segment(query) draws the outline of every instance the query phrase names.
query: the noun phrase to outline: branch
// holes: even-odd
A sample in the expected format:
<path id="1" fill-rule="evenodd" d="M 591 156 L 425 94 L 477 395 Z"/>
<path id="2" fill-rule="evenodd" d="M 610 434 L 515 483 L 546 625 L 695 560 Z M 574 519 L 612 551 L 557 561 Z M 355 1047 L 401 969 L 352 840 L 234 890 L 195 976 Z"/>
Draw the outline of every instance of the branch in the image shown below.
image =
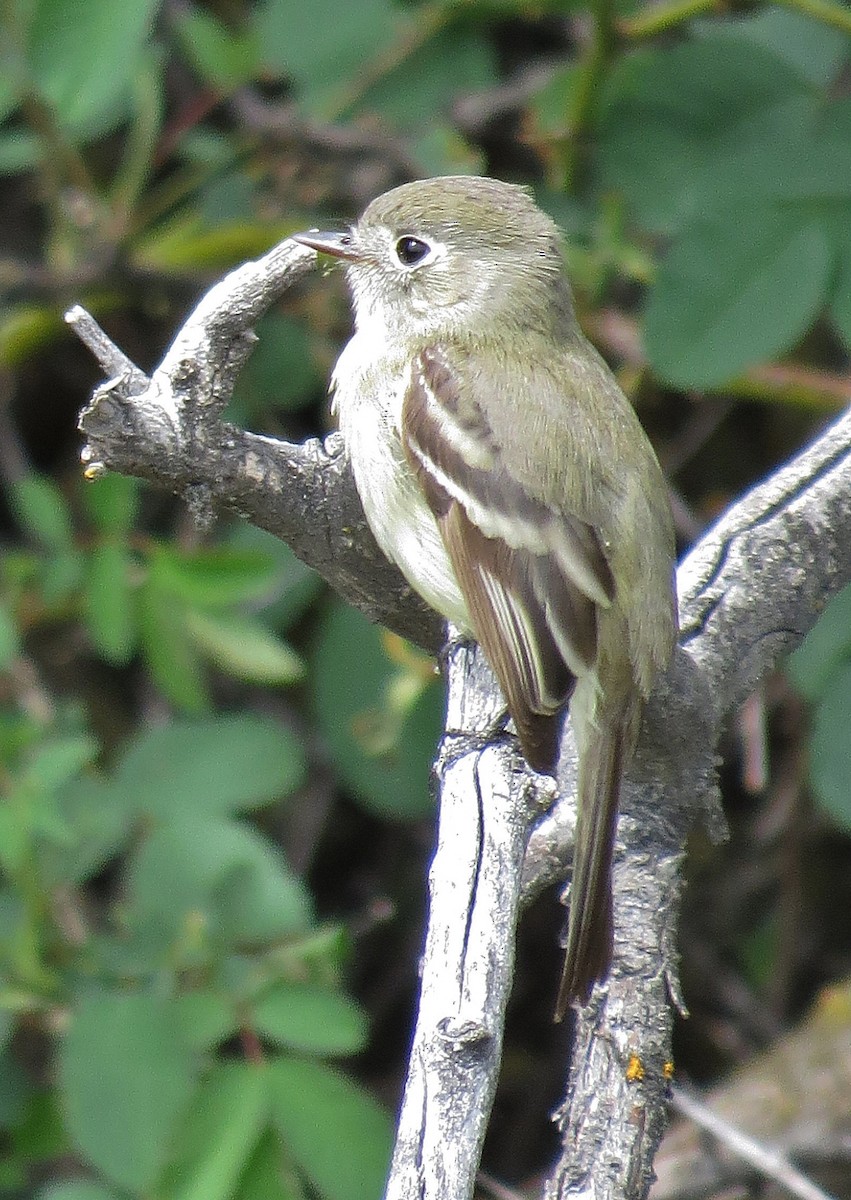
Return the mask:
<path id="1" fill-rule="evenodd" d="M 673 1105 L 680 1115 L 685 1116 L 760 1174 L 778 1184 L 782 1189 L 800 1200 L 834 1200 L 831 1196 L 815 1184 L 794 1166 L 783 1153 L 759 1141 L 681 1088 L 676 1088 L 673 1093 Z"/>
<path id="2" fill-rule="evenodd" d="M 756 1180 L 766 1172 L 759 1160 L 768 1151 L 769 1174 L 774 1173 L 770 1158 L 779 1163 L 781 1176 L 788 1177 L 787 1163 L 794 1162 L 818 1182 L 836 1178 L 830 1167 L 847 1158 L 847 1098 L 851 1084 L 851 1058 L 848 1054 L 847 1012 L 851 994 L 851 980 L 833 982 L 818 996 L 800 1024 L 774 1040 L 772 1044 L 696 1100 L 692 1094 L 685 1098 L 706 1111 L 686 1111 L 675 1090 L 671 1100 L 684 1117 L 667 1130 L 655 1162 L 656 1177 L 651 1200 L 703 1200 L 712 1196 L 753 1191 Z M 719 1139 L 705 1137 L 710 1124 L 717 1125 Z M 759 1148 L 753 1156 L 739 1135 Z M 732 1140 L 726 1136 L 725 1126 L 735 1131 Z"/>
<path id="3" fill-rule="evenodd" d="M 787 466 L 742 498 L 696 545 L 678 570 L 682 641 L 671 671 L 649 703 L 637 753 L 623 790 L 618 855 L 613 878 L 616 920 L 615 964 L 608 986 L 595 989 L 591 1004 L 577 1014 L 577 1038 L 565 1103 L 559 1114 L 564 1150 L 547 1195 L 562 1198 L 579 1189 L 595 1197 L 645 1196 L 651 1179 L 653 1156 L 664 1125 L 671 1057 L 671 1010 L 665 990 L 679 1004 L 674 938 L 685 840 L 694 813 L 702 809 L 716 835 L 724 829 L 717 801 L 714 753 L 723 720 L 751 687 L 802 640 L 832 596 L 851 579 L 851 416 L 847 413 Z M 532 895 L 557 876 L 554 865 L 568 857 L 572 815 L 564 793 L 532 835 L 524 869 L 526 894 Z"/>
<path id="4" fill-rule="evenodd" d="M 251 328 L 284 291 L 303 278 L 315 263 L 315 252 L 285 240 L 262 258 L 234 270 L 209 291 L 188 318 L 150 380 L 130 362 L 81 307 L 72 308 L 65 318 L 99 361 L 109 381 L 97 389 L 78 422 L 86 440 L 81 456 L 89 478 L 106 469 L 140 477 L 185 497 L 200 523 L 210 523 L 214 505 L 229 509 L 286 541 L 297 555 L 317 570 L 341 595 L 367 615 L 433 652 L 442 642 L 442 622 L 416 596 L 378 548 L 367 527 L 339 435 L 296 445 L 239 430 L 220 419 L 237 375 L 256 340 Z"/>
<path id="5" fill-rule="evenodd" d="M 409 1200 L 413 1197 L 462 1197 L 471 1194 L 498 1077 L 505 1011 L 513 977 L 514 936 L 519 900 L 519 880 L 529 829 L 539 806 L 539 798 L 513 742 L 487 739 L 502 706 L 488 668 L 475 648 L 455 643 L 450 650 L 447 726 L 437 765 L 440 814 L 437 846 L 430 874 L 431 901 L 422 968 L 422 987 L 386 1200 Z"/>
<path id="6" fill-rule="evenodd" d="M 685 839 L 696 812 L 702 811 L 719 837 L 723 829 L 715 777 L 715 748 L 723 719 L 755 682 L 802 639 L 830 597 L 851 579 L 851 416 L 844 417 L 787 467 L 745 497 L 693 548 L 678 575 L 683 635 L 673 666 L 648 705 L 638 748 L 623 789 L 615 870 L 615 961 L 610 979 L 577 1014 L 576 1043 L 565 1102 L 558 1115 L 565 1149 L 548 1187 L 548 1196 L 643 1197 L 648 1189 L 655 1150 L 664 1127 L 670 1075 L 671 998 L 678 1004 L 675 932 Z M 522 902 L 564 875 L 572 845 L 575 749 L 567 731 L 557 800 L 541 821 L 537 814 L 552 798 L 520 762 L 509 740 L 493 736 L 497 692 L 477 649 L 455 645 L 448 656 L 449 715 L 437 766 L 440 811 L 437 852 L 430 875 L 431 913 L 424 958 L 422 995 L 387 1196 L 461 1200 L 471 1195 L 499 1065 L 504 1014 L 512 978 L 514 925 Z M 285 241 L 264 258 L 232 272 L 202 300 L 149 381 L 76 309 L 68 316 L 111 377 L 81 416 L 88 474 L 106 468 L 141 476 L 186 496 L 202 520 L 222 504 L 277 534 L 366 615 L 433 649 L 440 626 L 382 556 L 367 530 L 338 437 L 296 446 L 236 430 L 219 419 L 234 379 L 252 344 L 250 327 L 283 290 L 310 269 L 314 254 Z"/>

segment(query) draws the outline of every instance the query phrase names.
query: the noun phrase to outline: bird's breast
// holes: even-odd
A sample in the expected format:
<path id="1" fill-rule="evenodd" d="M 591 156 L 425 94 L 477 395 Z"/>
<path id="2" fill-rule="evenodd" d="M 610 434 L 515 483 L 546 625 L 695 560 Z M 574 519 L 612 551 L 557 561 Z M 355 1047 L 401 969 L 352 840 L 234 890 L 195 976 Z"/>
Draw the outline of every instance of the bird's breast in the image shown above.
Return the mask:
<path id="1" fill-rule="evenodd" d="M 341 355 L 333 375 L 334 403 L 367 521 L 381 549 L 400 569 L 414 590 L 433 608 L 464 631 L 469 629 L 466 607 L 436 523 L 404 453 L 400 433 L 402 405 L 410 376 L 410 360 L 378 352 L 380 348 L 356 333 Z"/>

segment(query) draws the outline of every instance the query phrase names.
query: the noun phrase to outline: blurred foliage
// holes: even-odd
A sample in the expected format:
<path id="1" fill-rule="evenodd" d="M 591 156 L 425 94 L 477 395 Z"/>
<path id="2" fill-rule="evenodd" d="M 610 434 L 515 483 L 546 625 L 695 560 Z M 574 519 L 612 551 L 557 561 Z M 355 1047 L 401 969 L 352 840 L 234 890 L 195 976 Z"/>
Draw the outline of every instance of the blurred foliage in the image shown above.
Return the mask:
<path id="1" fill-rule="evenodd" d="M 816 798 L 833 820 L 851 834 L 851 737 L 849 733 L 851 717 L 851 587 L 846 587 L 830 602 L 820 620 L 788 662 L 788 672 L 793 683 L 810 703 L 813 711 L 810 757 L 810 780 Z"/>
<path id="2" fill-rule="evenodd" d="M 283 545 L 230 521 L 202 540 L 176 503 L 119 477 L 82 484 L 73 422 L 98 376 L 61 322 L 71 301 L 88 306 L 143 369 L 156 362 L 189 305 L 218 274 L 306 224 L 353 215 L 378 192 L 418 175 L 484 171 L 528 183 L 566 231 L 580 318 L 618 368 L 669 468 L 683 545 L 740 489 L 769 470 L 848 397 L 851 332 L 851 9 L 833 0 L 736 5 L 569 1 L 262 0 L 10 0 L 0 15 L 0 470 L 4 498 L 0 571 L 0 1138 L 0 1192 L 72 1200 L 141 1196 L 167 1200 L 347 1200 L 378 1195 L 389 1149 L 390 1121 L 369 1087 L 392 1101 L 400 1087 L 428 852 L 429 772 L 443 705 L 432 662 L 343 607 Z M 740 995 L 784 1021 L 830 971 L 851 966 L 847 839 L 830 883 L 794 891 L 827 839 L 851 828 L 849 594 L 840 596 L 791 663 L 789 676 L 814 708 L 812 742 L 782 683 L 765 702 L 776 722 L 775 771 L 748 793 L 726 779 L 734 830 L 763 873 L 732 869 L 705 899 L 697 844 L 683 970 L 695 1015 L 681 1053 L 697 1078 L 758 1043 Z M 325 381 L 349 319 L 341 287 L 333 277 L 288 296 L 258 327 L 260 342 L 238 383 L 229 418 L 273 436 L 300 438 L 326 429 Z M 519 948 L 516 1002 L 524 1029 L 509 1031 L 506 1078 L 490 1152 L 492 1169 L 518 1178 L 545 1162 L 560 1059 L 549 1018 L 559 962 L 550 912 L 536 953 Z M 826 893 L 829 933 L 810 951 L 797 912 L 816 903 Z M 805 759 L 828 835 L 803 802 Z M 712 954 L 729 954 L 741 973 L 727 990 Z"/>
<path id="3" fill-rule="evenodd" d="M 42 1140 L 31 1146 L 30 1118 L 46 1121 L 50 1155 L 75 1154 L 120 1195 L 239 1195 L 256 1157 L 281 1194 L 299 1194 L 309 1185 L 331 1200 L 376 1194 L 389 1154 L 390 1119 L 367 1094 L 316 1059 L 356 1053 L 367 1043 L 367 1017 L 340 989 L 344 931 L 317 921 L 309 892 L 271 839 L 239 817 L 261 806 L 289 804 L 306 783 L 308 768 L 304 737 L 262 714 L 228 715 L 213 694 L 214 678 L 223 672 L 241 685 L 284 688 L 303 680 L 306 663 L 281 635 L 308 611 L 322 585 L 280 542 L 256 531 L 233 528 L 213 544 L 190 546 L 140 529 L 140 490 L 135 481 L 112 476 L 75 488 L 73 504 L 47 476 L 30 474 L 12 483 L 8 495 L 25 543 L 2 560 L 3 664 L 12 686 L 28 670 L 27 643 L 57 625 L 82 642 L 76 653 L 120 671 L 133 667 L 174 714 L 167 723 L 141 724 L 130 743 L 103 748 L 81 703 L 23 688 L 0 717 L 4 802 L 0 810 L 0 1079 L 12 1148 L 0 1177 L 0 1187 L 19 1188 L 43 1153 Z M 343 745 L 339 771 L 365 777 L 359 795 L 390 815 L 420 814 L 428 808 L 428 765 L 439 731 L 439 699 L 430 662 L 408 650 L 394 661 L 381 655 L 377 632 L 337 603 L 328 606 L 329 623 L 348 622 L 344 650 L 354 656 L 352 675 L 369 659 L 376 702 L 362 688 L 326 720 L 386 729 L 381 739 Z M 38 1088 L 15 1065 L 15 1024 L 34 1018 L 57 1033 L 55 1097 Z M 407 774 L 381 774 L 382 757 L 398 758 L 399 721 L 425 695 L 428 718 L 421 750 Z M 324 646 L 338 636 L 319 637 L 316 668 L 333 682 L 339 669 Z M 356 1175 L 332 1175 L 327 1166 L 340 1153 L 359 1158 Z M 352 1141 L 339 1151 L 336 1130 L 342 1123 Z"/>

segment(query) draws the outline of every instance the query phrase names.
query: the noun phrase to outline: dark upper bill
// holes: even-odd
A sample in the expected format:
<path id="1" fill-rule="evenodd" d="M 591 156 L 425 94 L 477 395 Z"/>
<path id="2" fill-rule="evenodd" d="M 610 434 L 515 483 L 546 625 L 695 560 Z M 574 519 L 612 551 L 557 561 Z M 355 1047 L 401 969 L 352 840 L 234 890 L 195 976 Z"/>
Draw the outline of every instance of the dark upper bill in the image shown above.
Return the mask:
<path id="1" fill-rule="evenodd" d="M 317 251 L 341 259 L 355 260 L 361 257 L 350 230 L 338 231 L 330 231 L 310 230 L 290 235 L 291 239 Z"/>

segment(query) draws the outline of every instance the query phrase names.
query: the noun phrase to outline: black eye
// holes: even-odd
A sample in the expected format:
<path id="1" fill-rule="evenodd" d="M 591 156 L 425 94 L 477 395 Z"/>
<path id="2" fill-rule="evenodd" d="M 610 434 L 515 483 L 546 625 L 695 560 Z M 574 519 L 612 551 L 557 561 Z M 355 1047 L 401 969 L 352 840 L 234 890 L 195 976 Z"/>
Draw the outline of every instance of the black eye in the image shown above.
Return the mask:
<path id="1" fill-rule="evenodd" d="M 396 243 L 395 250 L 399 261 L 406 266 L 413 266 L 420 262 L 429 254 L 431 247 L 427 242 L 412 236 L 403 236 Z"/>

